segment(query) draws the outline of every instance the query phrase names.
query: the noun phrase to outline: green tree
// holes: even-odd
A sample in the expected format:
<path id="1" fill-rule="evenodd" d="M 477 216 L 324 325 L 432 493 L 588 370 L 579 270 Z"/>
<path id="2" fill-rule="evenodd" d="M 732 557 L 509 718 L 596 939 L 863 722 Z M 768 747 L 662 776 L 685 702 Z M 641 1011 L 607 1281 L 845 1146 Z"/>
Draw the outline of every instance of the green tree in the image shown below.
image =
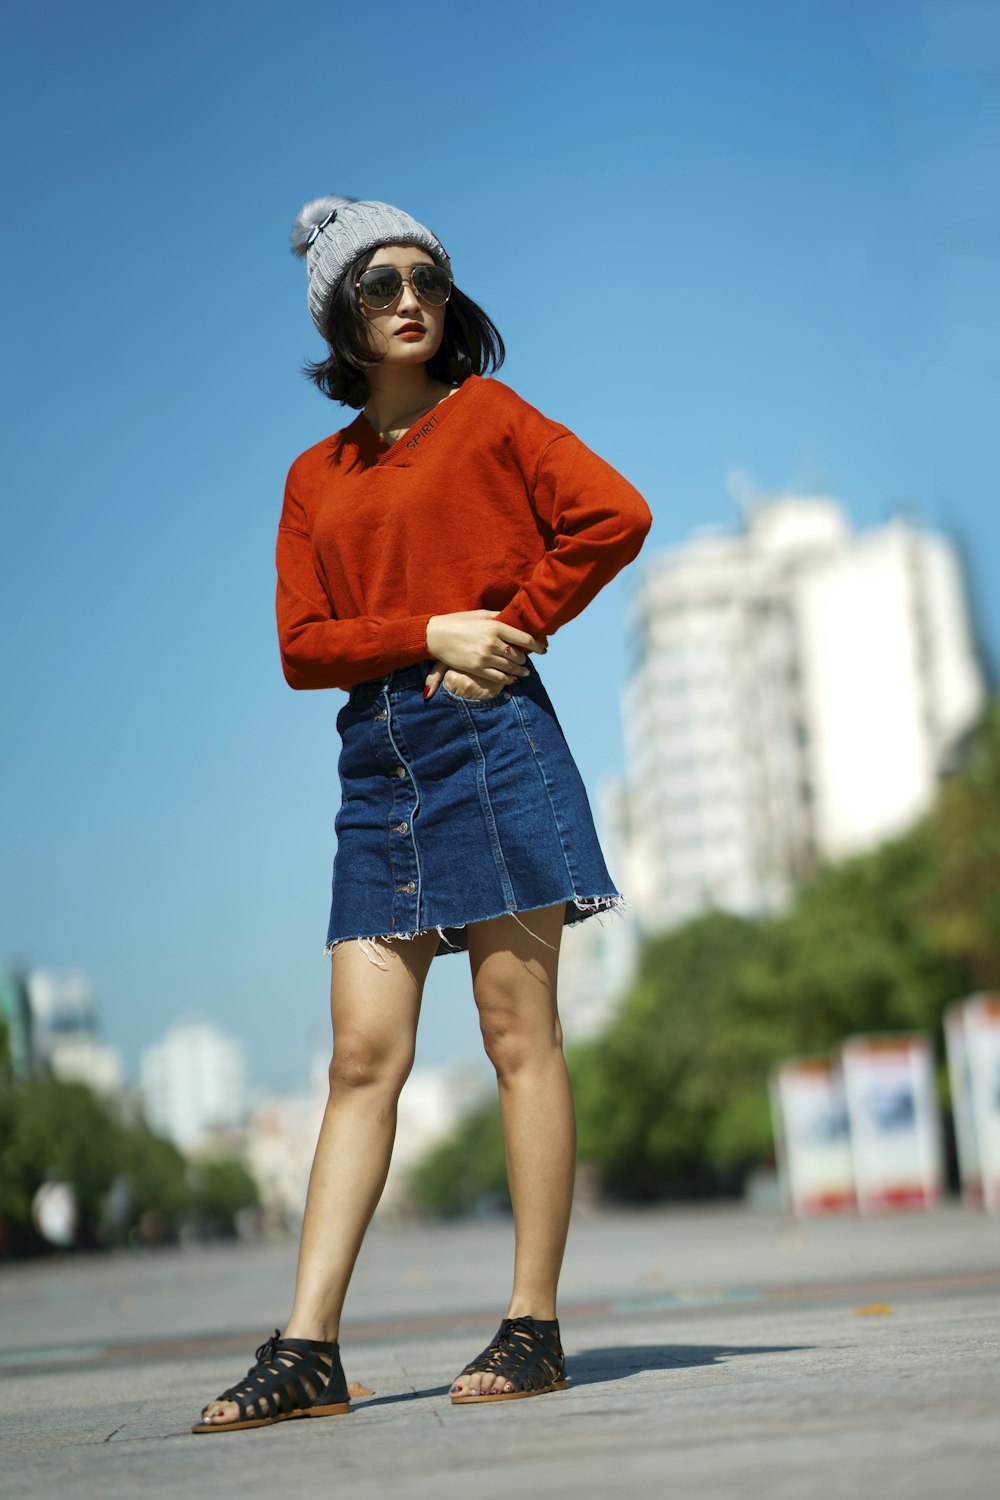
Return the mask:
<path id="1" fill-rule="evenodd" d="M 509 1198 L 499 1105 L 495 1099 L 481 1105 L 464 1117 L 452 1136 L 428 1154 L 411 1175 L 410 1185 L 416 1204 L 425 1212 L 438 1217 L 452 1217 L 469 1212 L 486 1200 L 495 1203 L 509 1204 Z"/>
<path id="2" fill-rule="evenodd" d="M 0 1082 L 0 1255 L 24 1255 L 45 1249 L 32 1224 L 32 1203 L 39 1186 L 49 1178 L 68 1182 L 74 1190 L 78 1209 L 78 1240 L 84 1244 L 102 1244 L 109 1233 L 123 1240 L 148 1216 L 156 1216 L 157 1239 L 176 1235 L 191 1207 L 185 1160 L 171 1144 L 153 1135 L 144 1125 L 127 1126 L 86 1086 L 40 1073 L 21 1080 Z M 106 1201 L 113 1187 L 124 1195 L 119 1221 L 109 1226 Z"/>
<path id="3" fill-rule="evenodd" d="M 94 1235 L 100 1219 L 103 1200 L 117 1170 L 124 1131 L 86 1087 L 42 1075 L 0 1087 L 0 1212 L 14 1248 L 27 1246 L 35 1239 L 31 1225 L 31 1204 L 38 1187 L 50 1177 L 69 1182 L 75 1191 L 82 1237 Z"/>
<path id="4" fill-rule="evenodd" d="M 11 1050 L 9 1028 L 5 1019 L 0 1015 L 0 1089 L 13 1082 L 13 1060 Z"/>
<path id="5" fill-rule="evenodd" d="M 712 1178 L 760 1154 L 770 1143 L 766 1104 L 758 1108 L 758 1092 L 772 1049 L 784 1044 L 789 1030 L 785 1021 L 777 1039 L 746 1013 L 736 976 L 754 960 L 763 961 L 768 947 L 768 933 L 759 925 L 717 912 L 647 943 L 635 984 L 603 1037 L 569 1054 L 577 1107 L 580 1156 L 597 1164 L 608 1189 L 630 1196 L 659 1196 L 681 1183 L 687 1192 L 707 1189 Z"/>
<path id="6" fill-rule="evenodd" d="M 962 975 L 964 988 L 970 991 L 1000 991 L 1000 700 L 994 702 L 971 743 L 962 773 L 946 783 L 927 824 L 928 858 L 926 869 L 912 905 L 913 918 L 938 956 L 951 960 Z"/>
<path id="7" fill-rule="evenodd" d="M 231 1238 L 236 1235 L 236 1216 L 241 1209 L 258 1206 L 260 1199 L 259 1190 L 255 1180 L 243 1163 L 235 1159 L 215 1159 L 198 1163 L 191 1171 L 192 1208 L 197 1222 L 205 1232 Z"/>
<path id="8" fill-rule="evenodd" d="M 186 1160 L 171 1142 L 156 1135 L 143 1122 L 131 1127 L 123 1141 L 119 1161 L 120 1175 L 127 1187 L 129 1208 L 127 1217 L 119 1232 L 122 1238 L 137 1228 L 141 1228 L 146 1238 L 156 1241 L 174 1239 L 192 1211 L 192 1196 Z"/>

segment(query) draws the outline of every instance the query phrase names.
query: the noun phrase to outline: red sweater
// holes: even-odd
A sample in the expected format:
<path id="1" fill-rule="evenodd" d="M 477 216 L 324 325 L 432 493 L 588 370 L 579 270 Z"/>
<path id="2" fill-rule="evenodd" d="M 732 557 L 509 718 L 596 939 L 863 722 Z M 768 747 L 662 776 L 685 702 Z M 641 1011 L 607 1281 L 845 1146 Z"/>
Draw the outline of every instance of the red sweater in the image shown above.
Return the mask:
<path id="1" fill-rule="evenodd" d="M 653 519 L 645 501 L 628 482 L 563 426 L 546 418 L 500 381 L 470 375 L 459 389 L 390 446 L 382 442 L 364 416 L 297 457 L 289 472 L 277 540 L 277 619 L 283 671 L 293 689 L 343 688 L 429 658 L 426 625 L 433 615 L 483 608 L 500 611 L 499 620 L 544 638 L 580 613 L 606 583 L 637 555 Z"/>

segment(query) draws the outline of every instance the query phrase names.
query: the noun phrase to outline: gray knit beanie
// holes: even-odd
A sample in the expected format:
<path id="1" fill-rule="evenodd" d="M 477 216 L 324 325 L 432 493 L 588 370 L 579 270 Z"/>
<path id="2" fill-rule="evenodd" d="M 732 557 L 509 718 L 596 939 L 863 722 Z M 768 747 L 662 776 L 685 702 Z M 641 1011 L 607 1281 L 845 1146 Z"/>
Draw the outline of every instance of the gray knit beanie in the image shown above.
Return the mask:
<path id="1" fill-rule="evenodd" d="M 402 210 L 381 202 L 326 196 L 307 202 L 296 218 L 291 235 L 292 254 L 305 259 L 308 276 L 308 306 L 314 322 L 325 338 L 325 322 L 334 293 L 349 265 L 358 255 L 386 244 L 401 242 L 415 243 L 428 252 L 439 265 L 450 268 L 450 260 L 443 246 L 433 233 Z"/>

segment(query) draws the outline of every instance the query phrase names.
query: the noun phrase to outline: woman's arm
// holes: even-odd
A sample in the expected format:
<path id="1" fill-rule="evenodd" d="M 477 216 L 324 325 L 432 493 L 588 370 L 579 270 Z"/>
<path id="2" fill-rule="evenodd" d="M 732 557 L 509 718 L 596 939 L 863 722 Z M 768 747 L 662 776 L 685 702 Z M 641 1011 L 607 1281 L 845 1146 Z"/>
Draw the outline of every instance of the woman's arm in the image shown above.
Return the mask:
<path id="1" fill-rule="evenodd" d="M 362 681 L 420 661 L 429 656 L 426 635 L 430 612 L 399 619 L 365 616 L 342 620 L 334 619 L 329 601 L 316 573 L 310 538 L 306 533 L 283 524 L 279 527 L 276 554 L 278 575 L 276 605 L 281 662 L 286 680 L 294 689 L 349 688 Z"/>
<path id="2" fill-rule="evenodd" d="M 637 556 L 653 520 L 647 503 L 627 480 L 565 428 L 542 451 L 531 488 L 533 506 L 553 540 L 531 575 L 496 618 L 539 637 L 547 637 L 581 612 L 610 580 Z"/>

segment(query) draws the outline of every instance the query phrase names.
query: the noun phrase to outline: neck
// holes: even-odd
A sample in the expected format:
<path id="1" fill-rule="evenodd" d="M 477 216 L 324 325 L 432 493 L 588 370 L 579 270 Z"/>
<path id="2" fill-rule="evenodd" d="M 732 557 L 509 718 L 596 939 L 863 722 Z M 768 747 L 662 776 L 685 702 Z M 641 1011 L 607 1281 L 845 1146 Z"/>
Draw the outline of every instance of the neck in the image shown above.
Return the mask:
<path id="1" fill-rule="evenodd" d="M 385 431 L 397 425 L 398 419 L 434 401 L 439 393 L 440 384 L 430 378 L 424 365 L 391 369 L 375 367 L 368 372 L 370 395 L 364 409 L 365 416 L 378 431 Z"/>

